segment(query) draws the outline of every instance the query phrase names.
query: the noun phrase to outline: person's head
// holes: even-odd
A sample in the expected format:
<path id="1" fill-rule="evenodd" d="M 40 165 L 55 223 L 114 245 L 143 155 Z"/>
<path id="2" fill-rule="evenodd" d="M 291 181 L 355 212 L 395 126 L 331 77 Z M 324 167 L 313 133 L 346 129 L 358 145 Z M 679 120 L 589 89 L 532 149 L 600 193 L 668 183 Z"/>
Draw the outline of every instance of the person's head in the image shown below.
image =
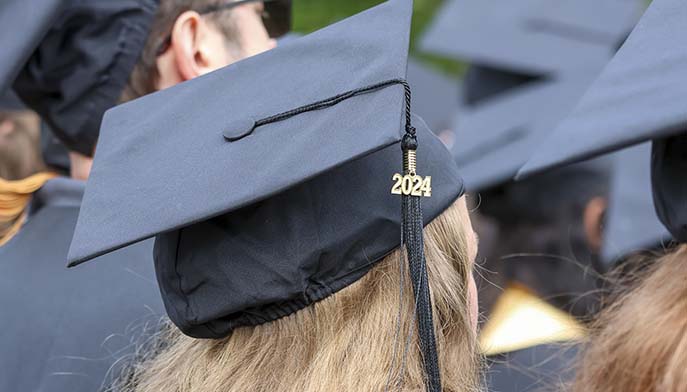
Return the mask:
<path id="1" fill-rule="evenodd" d="M 599 272 L 597 268 L 601 242 L 604 212 L 609 183 L 608 175 L 603 166 L 585 165 L 551 171 L 519 182 L 512 182 L 486 191 L 481 194 L 479 210 L 485 221 L 490 222 L 497 232 L 493 246 L 484 249 L 485 263 L 485 279 L 494 283 L 485 282 L 482 287 L 487 294 L 479 297 L 484 309 L 489 311 L 497 295 L 488 291 L 496 291 L 510 282 L 517 282 L 525 285 L 560 308 L 581 317 L 588 316 L 595 311 L 597 299 L 594 295 L 587 294 L 596 290 Z"/>
<path id="2" fill-rule="evenodd" d="M 0 178 L 7 180 L 19 180 L 27 177 L 40 171 L 43 167 L 38 148 L 38 119 L 36 115 L 28 111 L 0 111 Z"/>
<path id="3" fill-rule="evenodd" d="M 578 373 L 572 389 L 577 392 L 645 392 L 658 391 L 683 392 L 687 390 L 687 245 L 682 245 L 674 251 L 653 261 L 651 265 L 633 276 L 633 284 L 627 292 L 605 309 L 597 321 L 582 356 Z"/>
<path id="4" fill-rule="evenodd" d="M 397 319 L 399 315 L 400 259 L 398 249 L 381 260 L 364 277 L 342 290 L 294 314 L 259 326 L 238 328 L 229 337 L 219 340 L 202 340 L 186 337 L 177 332 L 170 334 L 167 348 L 151 362 L 144 365 L 129 387 L 139 391 L 277 391 L 382 391 L 389 380 L 391 369 L 399 369 L 408 331 L 415 331 L 413 299 L 408 276 L 404 278 L 405 289 L 401 308 L 402 332 L 397 336 Z M 475 342 L 476 322 L 476 302 L 472 268 L 477 246 L 463 197 L 425 228 L 425 245 L 434 312 L 435 327 L 444 391 L 477 391 L 479 361 Z M 411 339 L 403 374 L 403 385 L 400 389 L 393 385 L 388 390 L 419 390 L 423 388 L 423 369 L 414 332 Z"/>
<path id="5" fill-rule="evenodd" d="M 269 36 L 263 22 L 264 5 L 261 1 L 247 2 L 232 6 L 230 0 L 161 0 L 144 47 L 122 94 L 122 100 L 127 101 L 180 83 L 273 48 L 277 44 Z M 75 151 L 70 151 L 69 157 L 72 177 L 78 179 L 87 179 L 92 163 L 92 157 Z"/>
<path id="6" fill-rule="evenodd" d="M 157 91 L 196 77 L 273 48 L 277 43 L 270 38 L 263 22 L 264 5 L 262 1 L 247 2 L 229 7 L 232 1 L 222 0 L 161 0 L 159 8 L 140 58 L 133 71 L 123 96 L 124 101 Z"/>

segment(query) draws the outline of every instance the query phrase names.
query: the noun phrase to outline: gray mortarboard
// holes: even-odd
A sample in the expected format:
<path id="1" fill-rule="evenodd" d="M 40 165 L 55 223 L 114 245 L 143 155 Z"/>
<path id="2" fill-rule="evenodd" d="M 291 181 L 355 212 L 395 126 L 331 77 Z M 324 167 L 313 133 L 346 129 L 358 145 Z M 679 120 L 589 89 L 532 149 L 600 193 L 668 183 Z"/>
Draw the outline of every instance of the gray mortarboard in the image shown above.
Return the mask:
<path id="1" fill-rule="evenodd" d="M 117 107 L 105 114 L 98 147 L 69 255 L 70 266 L 154 236 L 157 277 L 170 319 L 186 334 L 200 338 L 223 338 L 236 328 L 261 324 L 287 316 L 344 288 L 363 276 L 375 263 L 400 245 L 401 231 L 415 234 L 463 194 L 462 182 L 450 153 L 418 117 L 412 119 L 416 130 L 410 126 L 409 95 L 405 84 L 412 0 L 391 0 L 336 24 L 220 70 Z M 418 174 L 432 176 L 432 196 L 421 201 L 425 220 L 418 220 L 418 197 L 391 195 L 394 173 L 403 170 L 401 144 L 409 153 L 416 139 Z M 431 308 L 422 314 L 429 292 L 423 292 L 418 303 L 418 320 L 431 320 Z M 430 368 L 432 350 L 422 342 L 428 380 L 436 380 Z M 406 236 L 410 260 L 425 260 L 409 243 L 416 240 Z M 420 341 L 431 344 L 432 339 L 418 322 Z"/>
<path id="2" fill-rule="evenodd" d="M 655 206 L 660 219 L 677 240 L 687 242 L 687 160 L 685 152 L 687 148 L 687 114 L 683 102 L 687 87 L 687 51 L 683 43 L 687 38 L 687 3 L 679 0 L 655 0 L 619 51 L 568 118 L 546 139 L 520 172 L 521 177 L 553 167 L 579 161 L 653 139 L 652 177 Z"/>
<path id="3" fill-rule="evenodd" d="M 3 0 L 0 4 L 0 37 L 3 37 L 3 52 L 0 58 L 0 93 L 4 93 L 9 87 L 27 60 L 43 38 L 58 15 L 63 0 Z"/>
<path id="4" fill-rule="evenodd" d="M 453 58 L 462 59 L 492 67 L 508 69 L 527 74 L 548 74 L 561 71 L 602 67 L 637 20 L 642 4 L 642 0 L 534 0 L 512 1 L 454 0 L 446 3 L 439 13 L 435 22 L 423 37 L 420 46 L 421 50 Z"/>
<path id="5" fill-rule="evenodd" d="M 491 98 L 514 88 L 522 86 L 528 83 L 543 80 L 543 77 L 533 76 L 485 66 L 472 64 L 467 70 L 465 74 L 461 93 L 462 103 L 467 106 L 473 106 L 480 105 L 487 101 Z"/>
<path id="6" fill-rule="evenodd" d="M 653 206 L 650 169 L 651 155 L 651 147 L 648 142 L 617 153 L 613 155 L 613 168 L 608 206 L 605 222 L 604 237 L 604 243 L 602 249 L 602 261 L 610 268 L 617 261 L 637 251 L 652 249 L 661 244 L 670 236 L 657 217 Z"/>
<path id="7" fill-rule="evenodd" d="M 459 82 L 451 78 L 431 69 L 418 61 L 411 59 L 408 63 L 407 78 L 413 93 L 413 111 L 425 120 L 430 129 L 437 132 L 450 129 L 453 114 L 460 103 L 459 94 Z"/>
<path id="8" fill-rule="evenodd" d="M 475 192 L 511 180 L 537 147 L 541 141 L 571 109 L 591 82 L 593 76 L 585 73 L 580 75 L 567 75 L 559 78 L 533 81 L 499 94 L 492 96 L 486 101 L 477 105 L 465 108 L 457 118 L 454 128 L 458 142 L 452 148 L 468 191 Z M 465 96 L 470 94 L 471 85 L 466 84 Z"/>

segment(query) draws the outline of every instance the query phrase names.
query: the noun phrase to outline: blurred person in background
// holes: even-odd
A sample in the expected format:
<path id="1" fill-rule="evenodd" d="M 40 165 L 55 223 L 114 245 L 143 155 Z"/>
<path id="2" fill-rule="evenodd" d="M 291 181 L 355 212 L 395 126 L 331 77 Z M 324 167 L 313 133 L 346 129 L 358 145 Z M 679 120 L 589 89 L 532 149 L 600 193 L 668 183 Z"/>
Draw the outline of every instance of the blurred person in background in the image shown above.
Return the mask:
<path id="1" fill-rule="evenodd" d="M 687 3 L 679 0 L 654 0 L 617 54 L 571 113 L 541 145 L 519 173 L 520 177 L 585 160 L 647 142 L 651 143 L 650 171 L 654 206 L 656 215 L 677 244 L 651 257 L 630 261 L 619 270 L 621 283 L 613 300 L 601 313 L 583 347 L 579 369 L 571 390 L 582 392 L 682 392 L 687 390 L 687 272 L 687 133 L 687 113 L 681 100 L 687 87 L 685 68 L 686 48 L 678 43 L 687 40 Z M 646 222 L 635 219 L 634 225 L 642 227 Z"/>
<path id="2" fill-rule="evenodd" d="M 30 194 L 42 184 L 42 180 L 47 180 L 51 176 L 33 176 L 44 169 L 38 146 L 38 136 L 39 120 L 37 116 L 31 112 L 24 109 L 14 94 L 5 94 L 0 100 L 0 246 L 4 245 L 18 232 L 26 217 L 26 210 L 30 200 Z"/>
<path id="3" fill-rule="evenodd" d="M 461 96 L 464 101 L 453 127 L 456 133 L 452 149 L 472 197 L 471 205 L 477 212 L 475 230 L 491 244 L 480 248 L 480 309 L 485 317 L 480 334 L 480 345 L 491 362 L 487 377 L 488 389 L 496 391 L 533 391 L 552 388 L 570 379 L 575 347 L 585 336 L 584 322 L 596 312 L 598 299 L 595 295 L 600 281 L 598 267 L 603 237 L 603 221 L 608 198 L 609 174 L 605 164 L 594 167 L 577 166 L 550 172 L 522 182 L 512 181 L 519 169 L 544 139 L 574 106 L 611 58 L 614 50 L 636 21 L 643 5 L 643 1 L 533 1 L 526 4 L 472 0 L 451 0 L 445 2 L 435 22 L 425 34 L 420 46 L 425 51 L 469 62 Z"/>
<path id="4" fill-rule="evenodd" d="M 129 0 L 120 2 L 87 1 L 83 2 L 45 1 L 39 7 L 23 1 L 12 1 L 1 8 L 0 20 L 14 22 L 0 25 L 3 40 L 10 36 L 20 42 L 8 42 L 9 53 L 0 60 L 0 86 L 12 81 L 12 87 L 27 106 L 38 113 L 45 122 L 43 149 L 50 167 L 62 174 L 42 183 L 31 192 L 30 213 L 24 226 L 0 251 L 0 305 L 9 320 L 0 336 L 0 390 L 31 391 L 95 391 L 110 383 L 106 379 L 118 378 L 119 365 L 133 358 L 152 330 L 156 332 L 163 310 L 152 267 L 152 243 L 148 242 L 102 257 L 103 261 L 75 271 L 67 271 L 64 264 L 92 162 L 103 112 L 118 103 L 131 87 L 147 91 L 168 87 L 273 47 L 274 43 L 263 26 L 264 8 L 260 1 L 239 2 L 212 0 Z M 17 23 L 31 32 L 19 37 L 8 32 L 18 30 Z"/>

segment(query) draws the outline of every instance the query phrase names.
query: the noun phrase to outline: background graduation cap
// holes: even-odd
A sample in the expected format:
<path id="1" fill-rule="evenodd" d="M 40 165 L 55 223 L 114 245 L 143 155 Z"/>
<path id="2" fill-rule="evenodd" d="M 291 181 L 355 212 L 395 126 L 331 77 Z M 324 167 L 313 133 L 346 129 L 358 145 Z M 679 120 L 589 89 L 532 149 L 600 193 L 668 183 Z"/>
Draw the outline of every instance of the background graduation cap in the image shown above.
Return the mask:
<path id="1" fill-rule="evenodd" d="M 35 49 L 43 38 L 58 15 L 63 2 L 59 0 L 5 0 L 0 3 L 0 37 L 3 37 L 3 54 L 0 58 L 0 94 L 4 94 Z"/>
<path id="2" fill-rule="evenodd" d="M 290 314 L 336 292 L 362 277 L 375 263 L 400 245 L 403 227 L 415 290 L 427 290 L 424 265 L 421 239 L 408 237 L 448 208 L 464 191 L 452 156 L 418 117 L 411 122 L 409 92 L 405 85 L 412 1 L 392 0 L 336 24 L 220 70 L 114 108 L 105 114 L 99 143 L 69 255 L 71 266 L 155 235 L 155 264 L 162 295 L 170 318 L 185 333 L 198 338 L 222 338 L 238 327 L 262 324 Z M 423 199 L 424 220 L 417 222 L 418 215 L 406 212 L 402 223 L 400 207 L 412 208 L 420 198 L 400 198 L 390 193 L 392 176 L 402 168 L 402 154 L 399 143 L 412 150 L 413 132 L 417 134 L 417 166 L 420 174 L 432 175 L 432 197 Z M 438 373 L 428 291 L 418 296 L 418 331 L 431 390 L 439 390 Z"/>
<path id="3" fill-rule="evenodd" d="M 8 18 L 9 29 L 13 29 L 19 42 L 33 38 L 21 47 L 21 51 L 12 54 L 14 73 L 3 75 L 3 83 L 9 83 L 16 72 L 13 88 L 28 107 L 37 112 L 68 148 L 88 156 L 92 155 L 97 138 L 99 125 L 104 111 L 116 104 L 147 38 L 149 28 L 157 7 L 157 0 L 125 0 L 114 2 L 84 1 L 73 4 L 69 1 L 63 2 L 57 7 L 50 7 L 50 2 L 41 2 L 12 0 L 8 3 L 41 3 L 35 5 L 38 14 L 51 16 L 33 19 L 34 11 L 29 12 L 26 18 L 17 18 L 18 13 L 8 14 L 2 11 L 2 18 Z M 92 23 L 82 23 L 87 19 Z"/>
<path id="4" fill-rule="evenodd" d="M 572 113 L 541 146 L 520 172 L 519 176 L 523 177 L 550 168 L 586 159 L 653 139 L 652 174 L 654 202 L 659 218 L 677 240 L 687 242 L 687 157 L 687 112 L 683 103 L 687 85 L 687 52 L 682 44 L 687 38 L 687 5 L 681 0 L 654 0 L 649 8 L 620 50 Z"/>
<path id="5" fill-rule="evenodd" d="M 546 135 L 553 130 L 558 123 L 580 98 L 592 79 L 593 75 L 582 74 L 577 76 L 566 76 L 551 80 L 544 80 L 532 82 L 491 97 L 485 102 L 475 106 L 465 107 L 457 117 L 454 128 L 458 142 L 452 147 L 452 152 L 458 163 L 468 191 L 475 192 L 511 180 Z M 465 84 L 465 91 L 468 96 L 472 88 L 481 88 L 471 82 Z"/>
<path id="6" fill-rule="evenodd" d="M 55 135 L 68 149 L 89 156 L 93 154 L 102 117 L 105 111 L 119 102 L 123 90 L 146 42 L 160 0 L 125 0 L 111 1 L 89 0 L 47 1 L 5 0 L 0 6 L 0 35 L 14 38 L 7 41 L 8 55 L 0 58 L 0 91 L 11 84 L 23 101 L 43 118 Z M 291 0 L 266 0 L 266 27 L 271 34 L 278 36 L 288 32 L 291 21 Z M 229 0 L 204 12 L 211 12 L 222 6 L 230 6 L 258 0 Z"/>
<path id="7" fill-rule="evenodd" d="M 449 0 L 442 8 L 436 20 L 423 37 L 420 46 L 421 50 L 447 57 L 468 60 L 474 63 L 501 68 L 524 74 L 547 74 L 570 70 L 602 67 L 637 20 L 642 4 L 642 0 L 533 0 L 515 1 Z"/>
<path id="8" fill-rule="evenodd" d="M 650 174 L 651 148 L 649 143 L 645 143 L 614 154 L 610 192 L 604 230 L 604 241 L 602 249 L 602 260 L 607 268 L 611 268 L 616 262 L 637 251 L 654 248 L 670 237 L 656 216 L 653 206 Z"/>

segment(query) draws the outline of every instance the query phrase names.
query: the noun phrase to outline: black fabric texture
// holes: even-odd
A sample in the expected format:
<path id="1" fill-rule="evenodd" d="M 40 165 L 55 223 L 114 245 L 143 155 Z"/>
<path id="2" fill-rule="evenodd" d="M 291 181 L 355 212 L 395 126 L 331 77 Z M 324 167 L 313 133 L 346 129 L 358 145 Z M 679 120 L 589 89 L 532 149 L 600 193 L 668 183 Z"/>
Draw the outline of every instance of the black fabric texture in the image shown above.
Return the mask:
<path id="1" fill-rule="evenodd" d="M 85 1 L 71 0 L 62 5 L 62 10 L 52 26 L 22 69 L 13 84 L 14 89 L 27 106 L 39 113 L 56 135 L 68 149 L 89 156 L 93 155 L 103 114 L 109 108 L 116 105 L 144 45 L 157 7 L 158 0 Z"/>
<path id="2" fill-rule="evenodd" d="M 675 136 L 654 141 L 652 151 L 652 179 L 654 203 L 658 217 L 664 225 L 677 241 L 687 244 L 687 131 Z"/>
<path id="3" fill-rule="evenodd" d="M 400 245 L 401 221 L 401 198 L 389 193 L 392 174 L 401 170 L 401 149 L 397 143 L 358 160 L 350 162 L 268 199 L 225 215 L 175 231 L 157 235 L 155 246 L 155 260 L 158 279 L 167 311 L 171 319 L 185 334 L 198 338 L 222 338 L 238 327 L 257 325 L 289 315 L 344 288 L 362 277 L 375 263 Z M 421 175 L 432 175 L 433 197 L 423 199 L 424 224 L 428 224 L 463 194 L 462 181 L 448 151 L 416 116 L 413 121 L 418 133 L 418 167 Z"/>

